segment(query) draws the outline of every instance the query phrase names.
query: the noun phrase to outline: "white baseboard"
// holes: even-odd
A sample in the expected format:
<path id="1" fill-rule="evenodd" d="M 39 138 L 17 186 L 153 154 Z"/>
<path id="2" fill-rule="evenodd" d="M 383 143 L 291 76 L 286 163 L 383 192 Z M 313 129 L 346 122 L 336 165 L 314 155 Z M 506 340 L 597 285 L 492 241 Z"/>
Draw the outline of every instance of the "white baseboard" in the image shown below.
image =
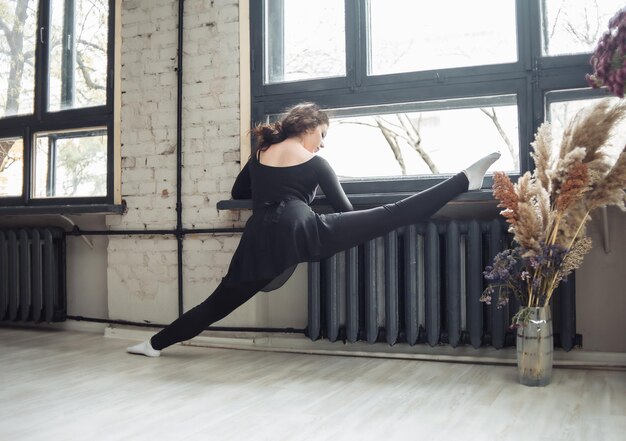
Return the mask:
<path id="1" fill-rule="evenodd" d="M 205 332 L 182 345 L 216 348 L 237 349 L 276 352 L 286 352 L 325 355 L 352 356 L 453 362 L 516 365 L 516 348 L 506 348 L 498 350 L 493 348 L 475 348 L 466 346 L 454 348 L 447 345 L 434 346 L 420 345 L 411 346 L 401 343 L 391 346 L 382 343 L 372 344 L 361 342 L 344 344 L 340 342 L 332 343 L 326 340 L 312 341 L 305 336 L 298 334 L 235 332 Z M 626 369 L 626 353 L 600 352 L 577 349 L 567 352 L 557 349 L 554 353 L 554 366 L 561 367 L 600 368 Z M 146 340 L 160 329 L 108 325 L 105 329 L 105 337 L 131 340 Z"/>

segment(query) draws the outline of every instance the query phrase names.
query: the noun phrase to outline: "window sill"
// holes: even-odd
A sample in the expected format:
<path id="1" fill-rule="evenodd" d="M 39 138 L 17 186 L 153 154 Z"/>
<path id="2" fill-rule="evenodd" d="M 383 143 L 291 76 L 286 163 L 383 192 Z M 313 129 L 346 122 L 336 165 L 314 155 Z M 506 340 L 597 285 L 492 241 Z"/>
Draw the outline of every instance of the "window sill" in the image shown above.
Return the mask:
<path id="1" fill-rule="evenodd" d="M 0 215 L 29 215 L 52 214 L 123 214 L 126 209 L 125 205 L 103 204 L 94 204 L 92 205 L 52 205 L 30 206 L 0 207 Z"/>
<path id="2" fill-rule="evenodd" d="M 492 218 L 497 216 L 499 212 L 497 206 L 497 202 L 493 197 L 491 190 L 479 190 L 475 191 L 470 191 L 462 194 L 445 205 L 434 217 L 437 218 L 453 218 L 457 219 L 480 218 Z M 355 209 L 365 209 L 375 207 L 381 205 L 395 202 L 412 194 L 412 193 L 370 193 L 366 194 L 349 194 L 348 197 Z M 252 209 L 252 201 L 248 199 L 237 200 L 231 199 L 217 202 L 217 210 L 248 210 Z M 327 205 L 325 196 L 322 195 L 315 198 L 311 205 L 315 211 L 324 212 L 330 212 L 330 207 Z"/>

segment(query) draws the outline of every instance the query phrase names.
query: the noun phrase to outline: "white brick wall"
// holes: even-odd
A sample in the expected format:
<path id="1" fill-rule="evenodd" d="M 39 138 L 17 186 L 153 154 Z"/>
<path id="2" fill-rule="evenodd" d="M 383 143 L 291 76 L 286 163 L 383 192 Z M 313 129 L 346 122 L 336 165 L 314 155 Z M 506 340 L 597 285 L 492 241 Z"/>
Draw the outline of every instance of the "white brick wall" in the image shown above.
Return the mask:
<path id="1" fill-rule="evenodd" d="M 218 213 L 215 207 L 217 201 L 229 198 L 230 188 L 239 169 L 237 161 L 239 157 L 239 65 L 238 2 L 233 0 L 215 2 L 207 0 L 194 0 L 185 2 L 185 56 L 183 60 L 183 166 L 183 220 L 185 228 L 206 228 L 230 226 L 240 217 L 234 212 Z M 222 53 L 221 44 L 227 40 L 232 48 L 228 53 Z M 232 153 L 228 161 L 224 160 L 224 153 Z"/>
<path id="2" fill-rule="evenodd" d="M 107 224 L 113 229 L 139 229 L 174 228 L 176 221 L 175 205 L 176 123 L 176 94 L 177 2 L 169 0 L 150 1 L 146 0 L 125 0 L 122 4 L 121 88 L 122 92 L 121 127 L 122 181 L 122 197 L 128 205 L 128 213 L 123 216 L 109 216 Z"/>
<path id="3" fill-rule="evenodd" d="M 172 238 L 166 238 L 158 236 L 135 237 L 125 236 L 114 236 L 109 239 L 108 252 L 108 266 L 107 273 L 109 314 L 111 318 L 127 320 L 135 322 L 168 323 L 176 318 L 178 314 L 177 289 L 177 280 L 176 275 L 177 269 L 176 240 Z"/>
<path id="4" fill-rule="evenodd" d="M 121 90 L 122 196 L 129 209 L 125 215 L 107 217 L 107 225 L 112 230 L 135 229 L 174 229 L 176 224 L 176 108 L 177 26 L 178 2 L 174 0 L 123 0 L 122 5 Z M 238 2 L 234 0 L 186 0 L 185 7 L 183 78 L 183 183 L 183 219 L 185 228 L 204 228 L 241 226 L 248 214 L 216 210 L 216 202 L 227 198 L 239 168 L 239 43 Z M 167 323 L 178 316 L 176 240 L 171 236 L 112 236 L 109 241 L 107 274 L 110 318 L 140 322 Z M 222 279 L 240 235 L 189 235 L 184 242 L 183 268 L 185 293 L 185 309 L 189 309 L 204 299 Z M 252 303 L 224 321 L 244 325 L 246 320 L 254 320 L 255 303 Z"/>

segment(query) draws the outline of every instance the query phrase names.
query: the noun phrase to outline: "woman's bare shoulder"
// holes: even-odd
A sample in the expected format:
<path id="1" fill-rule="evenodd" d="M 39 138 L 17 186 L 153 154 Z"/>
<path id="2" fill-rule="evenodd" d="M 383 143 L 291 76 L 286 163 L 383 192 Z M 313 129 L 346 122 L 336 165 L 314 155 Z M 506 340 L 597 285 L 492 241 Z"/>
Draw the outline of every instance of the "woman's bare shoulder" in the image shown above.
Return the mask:
<path id="1" fill-rule="evenodd" d="M 306 162 L 311 159 L 316 155 L 310 152 L 303 147 L 297 144 L 287 143 L 280 143 L 271 146 L 260 154 L 259 161 L 264 165 L 279 167 L 286 167 L 300 164 Z"/>

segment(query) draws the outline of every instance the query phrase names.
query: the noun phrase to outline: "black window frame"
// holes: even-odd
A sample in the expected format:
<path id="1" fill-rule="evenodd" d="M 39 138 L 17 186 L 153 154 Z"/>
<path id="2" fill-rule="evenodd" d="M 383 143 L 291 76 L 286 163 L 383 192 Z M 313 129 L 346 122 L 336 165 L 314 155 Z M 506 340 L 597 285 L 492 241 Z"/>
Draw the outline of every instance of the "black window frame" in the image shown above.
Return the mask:
<path id="1" fill-rule="evenodd" d="M 35 63 L 34 113 L 26 115 L 18 115 L 0 118 L 0 138 L 22 136 L 24 145 L 23 162 L 23 189 L 21 197 L 0 196 L 0 212 L 9 212 L 15 214 L 69 212 L 116 212 L 120 210 L 114 206 L 115 196 L 115 187 L 114 111 L 115 22 L 116 12 L 116 0 L 108 0 L 108 31 L 106 97 L 106 104 L 98 106 L 76 108 L 53 111 L 47 111 L 49 94 L 48 81 L 49 63 L 48 44 L 50 24 L 51 0 L 40 0 L 37 5 L 37 17 L 38 29 L 36 38 Z M 36 198 L 31 194 L 34 183 L 34 165 L 32 161 L 35 135 L 39 133 L 62 131 L 66 132 L 77 131 L 95 127 L 107 129 L 107 196 L 81 197 L 54 197 Z"/>
<path id="2" fill-rule="evenodd" d="M 583 90 L 582 94 L 591 97 L 607 95 L 607 91 L 590 89 L 584 75 L 591 72 L 589 61 L 591 53 L 569 55 L 547 56 L 542 55 L 541 26 L 541 0 L 515 0 L 518 61 L 512 63 L 377 75 L 367 75 L 367 19 L 366 14 L 367 0 L 345 0 L 346 58 L 346 77 L 264 84 L 265 69 L 264 0 L 250 2 L 251 93 L 252 123 L 267 120 L 270 115 L 279 113 L 289 106 L 301 101 L 314 101 L 322 107 L 331 109 L 437 100 L 504 95 L 515 95 L 517 99 L 520 173 L 509 173 L 513 180 L 533 167 L 530 145 L 538 128 L 546 116 L 545 94 L 555 90 L 576 89 Z M 427 188 L 445 179 L 445 175 L 357 178 L 342 179 L 342 185 L 348 194 L 381 194 L 381 201 L 386 193 L 404 193 Z M 488 175 L 483 185 L 484 190 L 491 189 L 492 179 Z"/>

